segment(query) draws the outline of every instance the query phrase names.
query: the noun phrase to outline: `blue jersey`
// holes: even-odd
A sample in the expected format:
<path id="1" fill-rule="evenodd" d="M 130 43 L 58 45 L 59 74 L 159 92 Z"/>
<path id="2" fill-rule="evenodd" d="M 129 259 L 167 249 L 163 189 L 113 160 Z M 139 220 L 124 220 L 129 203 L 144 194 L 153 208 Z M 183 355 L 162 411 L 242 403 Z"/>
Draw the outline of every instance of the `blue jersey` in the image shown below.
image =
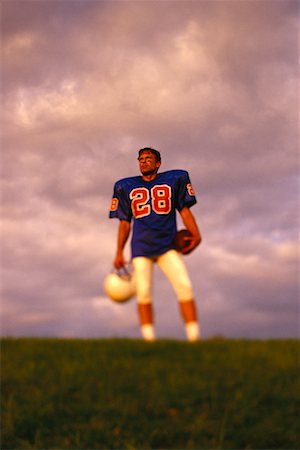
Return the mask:
<path id="1" fill-rule="evenodd" d="M 126 178 L 116 182 L 109 217 L 116 218 L 130 222 L 133 218 L 133 230 L 131 242 L 131 249 L 132 257 L 140 256 L 153 257 L 158 256 L 169 250 L 174 248 L 174 240 L 177 229 L 176 218 L 176 209 L 180 212 L 183 208 L 193 206 L 196 202 L 196 198 L 187 172 L 183 170 L 172 170 L 162 173 L 158 173 L 155 179 L 151 181 L 146 181 L 140 176 Z"/>

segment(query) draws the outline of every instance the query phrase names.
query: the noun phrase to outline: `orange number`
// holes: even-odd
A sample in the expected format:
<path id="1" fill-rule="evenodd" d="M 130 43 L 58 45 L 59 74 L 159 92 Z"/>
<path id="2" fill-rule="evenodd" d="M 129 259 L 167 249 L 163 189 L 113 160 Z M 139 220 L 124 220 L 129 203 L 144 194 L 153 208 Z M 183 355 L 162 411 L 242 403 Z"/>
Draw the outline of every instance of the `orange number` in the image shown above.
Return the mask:
<path id="1" fill-rule="evenodd" d="M 166 185 L 155 185 L 151 190 L 151 205 L 148 203 L 150 199 L 150 195 L 148 189 L 144 187 L 136 188 L 131 191 L 129 196 L 132 201 L 131 206 L 133 214 L 135 218 L 141 218 L 150 215 L 151 211 L 151 206 L 155 213 L 160 214 L 168 214 L 171 210 L 172 206 L 171 199 L 171 194 L 172 192 L 170 186 Z"/>
<path id="2" fill-rule="evenodd" d="M 194 191 L 191 183 L 187 184 L 188 195 L 189 194 L 191 196 L 195 196 L 195 192 Z"/>
<path id="3" fill-rule="evenodd" d="M 130 198 L 132 202 L 131 206 L 133 214 L 135 218 L 139 218 L 144 217 L 150 214 L 151 210 L 150 205 L 146 203 L 149 201 L 149 193 L 148 189 L 141 187 L 142 188 L 137 188 L 133 189 L 130 193 Z"/>
<path id="4" fill-rule="evenodd" d="M 110 210 L 112 211 L 116 211 L 118 207 L 118 199 L 116 198 L 112 198 L 111 205 L 111 206 Z"/>
<path id="5" fill-rule="evenodd" d="M 171 190 L 170 186 L 166 185 L 156 185 L 158 186 L 154 186 L 151 190 L 152 198 L 152 206 L 154 211 L 158 214 L 168 214 L 171 210 Z"/>

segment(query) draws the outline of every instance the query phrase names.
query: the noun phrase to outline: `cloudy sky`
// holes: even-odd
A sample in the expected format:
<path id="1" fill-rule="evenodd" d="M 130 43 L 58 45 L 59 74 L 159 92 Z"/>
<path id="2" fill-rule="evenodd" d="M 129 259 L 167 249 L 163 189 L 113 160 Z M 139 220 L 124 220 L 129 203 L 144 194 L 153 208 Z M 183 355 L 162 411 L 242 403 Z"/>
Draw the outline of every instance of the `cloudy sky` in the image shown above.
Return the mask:
<path id="1" fill-rule="evenodd" d="M 3 118 L 2 159 L 2 335 L 21 336 L 102 337 L 139 337 L 135 299 L 125 305 L 116 305 L 105 297 L 102 287 L 103 278 L 111 270 L 118 222 L 107 218 L 114 183 L 117 179 L 138 174 L 137 149 L 146 146 L 158 147 L 163 157 L 162 170 L 181 168 L 188 170 L 198 199 L 193 211 L 203 235 L 203 244 L 185 259 L 193 281 L 204 338 L 215 336 L 262 338 L 299 336 L 298 241 L 298 46 L 299 19 L 298 2 L 289 0 L 259 1 L 71 1 L 29 1 L 1 0 L 2 90 Z M 158 336 L 183 339 L 184 333 L 175 296 L 157 267 L 155 272 L 154 303 Z"/>

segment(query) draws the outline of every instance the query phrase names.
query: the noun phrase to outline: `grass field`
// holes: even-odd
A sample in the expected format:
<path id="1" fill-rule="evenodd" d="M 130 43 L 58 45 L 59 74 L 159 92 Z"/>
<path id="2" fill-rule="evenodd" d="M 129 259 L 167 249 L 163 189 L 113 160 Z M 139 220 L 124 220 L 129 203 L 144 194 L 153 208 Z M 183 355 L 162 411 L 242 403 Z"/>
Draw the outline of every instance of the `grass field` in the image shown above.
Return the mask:
<path id="1" fill-rule="evenodd" d="M 254 341 L 213 339 L 193 344 L 177 341 L 166 340 L 150 343 L 134 340 L 1 339 L 2 365 L 1 379 L 2 383 L 2 438 L 1 449 L 299 449 L 300 440 L 299 423 L 299 341 L 289 340 Z"/>

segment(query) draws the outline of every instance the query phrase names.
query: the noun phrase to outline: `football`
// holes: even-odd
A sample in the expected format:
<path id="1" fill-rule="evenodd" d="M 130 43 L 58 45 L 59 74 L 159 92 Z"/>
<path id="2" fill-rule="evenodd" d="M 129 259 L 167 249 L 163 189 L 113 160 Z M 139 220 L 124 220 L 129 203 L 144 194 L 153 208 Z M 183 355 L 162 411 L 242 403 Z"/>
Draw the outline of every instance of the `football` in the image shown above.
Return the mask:
<path id="1" fill-rule="evenodd" d="M 189 240 L 185 240 L 186 237 L 191 237 L 192 235 L 189 230 L 185 229 L 184 229 L 177 231 L 174 242 L 176 250 L 181 253 L 185 248 L 189 246 Z"/>

